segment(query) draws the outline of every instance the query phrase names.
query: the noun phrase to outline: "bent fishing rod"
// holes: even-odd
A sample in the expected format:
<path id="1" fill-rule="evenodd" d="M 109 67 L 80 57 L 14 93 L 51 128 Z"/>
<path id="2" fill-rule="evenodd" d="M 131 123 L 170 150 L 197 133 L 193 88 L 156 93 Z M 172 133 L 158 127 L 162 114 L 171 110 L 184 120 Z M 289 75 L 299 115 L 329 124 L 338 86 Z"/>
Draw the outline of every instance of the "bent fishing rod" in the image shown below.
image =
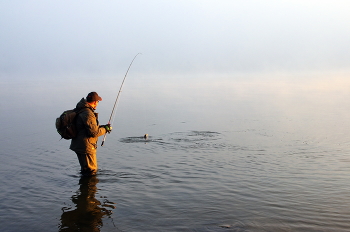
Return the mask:
<path id="1" fill-rule="evenodd" d="M 138 55 L 141 54 L 142 53 L 138 53 L 138 54 L 137 53 L 131 62 L 128 68 L 124 77 L 118 93 L 112 110 L 108 123 L 109 124 L 111 125 L 111 121 L 115 111 L 118 100 L 124 83 L 127 75 L 131 66 Z M 103 146 L 107 135 L 107 133 L 106 133 L 103 138 L 101 145 L 102 146 Z"/>

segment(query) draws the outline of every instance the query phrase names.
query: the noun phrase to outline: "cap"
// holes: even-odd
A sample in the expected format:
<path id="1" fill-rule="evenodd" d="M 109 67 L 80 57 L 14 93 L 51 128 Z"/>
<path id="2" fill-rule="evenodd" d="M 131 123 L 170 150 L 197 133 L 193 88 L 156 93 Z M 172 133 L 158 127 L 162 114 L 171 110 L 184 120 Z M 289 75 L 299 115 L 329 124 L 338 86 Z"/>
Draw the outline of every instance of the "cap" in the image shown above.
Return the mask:
<path id="1" fill-rule="evenodd" d="M 102 101 L 102 98 L 95 92 L 91 92 L 87 95 L 86 100 L 87 102 L 100 101 Z"/>

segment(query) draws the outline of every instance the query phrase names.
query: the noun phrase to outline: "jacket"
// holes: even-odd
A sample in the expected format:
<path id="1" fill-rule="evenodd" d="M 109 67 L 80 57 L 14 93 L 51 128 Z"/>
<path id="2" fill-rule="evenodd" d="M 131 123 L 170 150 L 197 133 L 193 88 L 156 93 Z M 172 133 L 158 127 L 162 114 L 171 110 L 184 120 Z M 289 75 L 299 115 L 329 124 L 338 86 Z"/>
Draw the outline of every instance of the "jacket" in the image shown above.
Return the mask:
<path id="1" fill-rule="evenodd" d="M 81 153 L 85 154 L 90 153 L 96 153 L 98 137 L 106 133 L 106 128 L 99 126 L 98 118 L 98 114 L 94 112 L 94 109 L 88 104 L 83 97 L 76 105 L 76 110 L 80 112 L 76 117 L 77 136 L 71 140 L 70 149 L 77 153 Z"/>

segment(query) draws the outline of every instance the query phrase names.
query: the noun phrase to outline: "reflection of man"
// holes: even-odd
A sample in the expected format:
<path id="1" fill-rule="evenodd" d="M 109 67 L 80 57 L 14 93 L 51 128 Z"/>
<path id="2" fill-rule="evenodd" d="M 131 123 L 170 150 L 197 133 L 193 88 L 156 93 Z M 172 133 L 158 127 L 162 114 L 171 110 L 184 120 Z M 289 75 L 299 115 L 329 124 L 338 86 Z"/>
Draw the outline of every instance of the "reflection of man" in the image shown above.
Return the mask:
<path id="1" fill-rule="evenodd" d="M 101 207 L 101 203 L 95 197 L 97 190 L 96 184 L 99 182 L 96 176 L 92 176 L 90 177 L 82 177 L 79 182 L 80 186 L 79 190 L 77 194 L 72 196 L 72 202 L 76 205 L 76 209 L 69 211 L 63 212 L 61 216 L 61 224 L 59 227 L 59 232 L 78 231 L 83 231 L 94 232 L 100 231 L 103 225 L 102 219 L 106 214 L 107 216 L 111 215 L 111 211 Z"/>
<path id="2" fill-rule="evenodd" d="M 99 125 L 97 113 L 94 112 L 98 105 L 99 101 L 102 101 L 102 99 L 96 92 L 92 92 L 87 95 L 86 99 L 82 98 L 76 105 L 76 110 L 80 111 L 76 118 L 77 136 L 71 140 L 70 149 L 74 151 L 77 155 L 81 168 L 81 174 L 85 176 L 95 175 L 98 167 L 97 162 L 96 154 L 97 144 L 98 137 L 105 134 L 111 132 L 112 128 L 109 124 L 105 125 Z"/>

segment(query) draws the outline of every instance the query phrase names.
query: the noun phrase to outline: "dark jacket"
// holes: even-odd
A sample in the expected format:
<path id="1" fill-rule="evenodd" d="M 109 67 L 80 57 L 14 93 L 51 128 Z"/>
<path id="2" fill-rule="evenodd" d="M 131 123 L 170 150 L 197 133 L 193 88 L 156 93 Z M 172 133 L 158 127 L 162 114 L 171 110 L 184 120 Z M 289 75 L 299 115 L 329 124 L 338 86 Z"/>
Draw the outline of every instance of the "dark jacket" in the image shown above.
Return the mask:
<path id="1" fill-rule="evenodd" d="M 83 98 L 76 104 L 76 109 L 81 111 L 76 118 L 77 136 L 71 140 L 70 149 L 78 153 L 96 153 L 98 137 L 105 134 L 107 130 L 103 127 L 100 127 L 98 121 L 98 114 L 94 113 L 94 109 L 88 104 L 84 98 Z"/>

